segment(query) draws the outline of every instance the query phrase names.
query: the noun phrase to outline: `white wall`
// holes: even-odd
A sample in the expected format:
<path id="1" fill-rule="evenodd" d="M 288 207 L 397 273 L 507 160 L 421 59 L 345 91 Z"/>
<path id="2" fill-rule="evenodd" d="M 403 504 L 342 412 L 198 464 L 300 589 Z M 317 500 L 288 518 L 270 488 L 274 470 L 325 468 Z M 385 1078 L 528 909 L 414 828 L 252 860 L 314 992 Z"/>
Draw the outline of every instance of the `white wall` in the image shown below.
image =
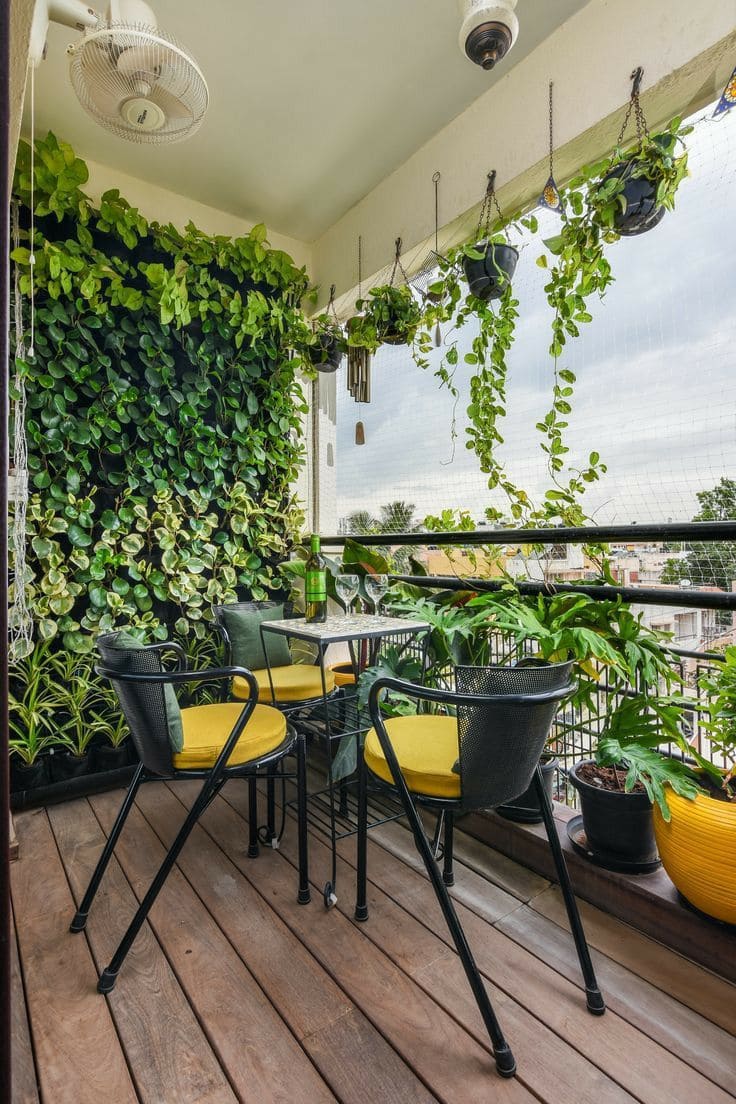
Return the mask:
<path id="1" fill-rule="evenodd" d="M 520 63 L 367 195 L 313 245 L 313 278 L 324 288 L 335 282 L 341 296 L 355 286 L 357 235 L 363 235 L 364 275 L 368 282 L 391 262 L 394 237 L 403 237 L 407 267 L 419 265 L 433 241 L 434 208 L 431 179 L 435 170 L 441 171 L 441 248 L 471 236 L 487 172 L 496 169 L 502 207 L 509 212 L 539 193 L 547 177 L 547 87 L 554 80 L 556 167 L 558 183 L 571 175 L 579 165 L 604 154 L 614 144 L 630 89 L 629 74 L 638 63 L 644 67 L 643 100 L 651 126 L 657 125 L 681 110 L 693 110 L 717 96 L 733 66 L 736 47 L 736 0 L 593 0 Z M 344 314 L 350 311 L 353 299 L 343 298 L 339 305 Z"/>

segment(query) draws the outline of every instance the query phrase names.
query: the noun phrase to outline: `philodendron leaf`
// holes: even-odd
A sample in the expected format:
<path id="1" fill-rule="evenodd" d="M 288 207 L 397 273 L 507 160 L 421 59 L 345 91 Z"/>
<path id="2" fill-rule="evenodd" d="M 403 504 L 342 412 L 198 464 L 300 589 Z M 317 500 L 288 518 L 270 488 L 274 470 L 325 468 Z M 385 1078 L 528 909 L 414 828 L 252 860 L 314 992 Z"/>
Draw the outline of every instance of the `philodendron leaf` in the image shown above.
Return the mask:
<path id="1" fill-rule="evenodd" d="M 653 748 L 631 742 L 624 745 L 613 737 L 603 737 L 599 740 L 595 761 L 601 766 L 625 766 L 627 770 L 625 791 L 630 793 L 638 782 L 642 784 L 651 802 L 656 802 L 665 821 L 669 822 L 671 816 L 666 797 L 666 785 L 670 786 L 677 794 L 691 800 L 701 791 L 694 773 L 683 761 L 664 754 Z"/>

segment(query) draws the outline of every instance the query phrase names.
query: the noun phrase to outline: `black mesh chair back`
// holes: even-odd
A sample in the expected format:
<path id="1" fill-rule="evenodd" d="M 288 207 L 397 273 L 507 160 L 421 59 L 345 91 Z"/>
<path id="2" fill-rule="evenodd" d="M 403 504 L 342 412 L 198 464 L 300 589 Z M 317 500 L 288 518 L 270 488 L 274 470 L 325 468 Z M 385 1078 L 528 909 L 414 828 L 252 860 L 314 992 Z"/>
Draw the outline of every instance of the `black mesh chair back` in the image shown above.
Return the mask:
<path id="1" fill-rule="evenodd" d="M 509 696 L 509 701 L 492 700 L 481 705 L 458 705 L 459 765 L 463 809 L 492 808 L 511 800 L 525 791 L 530 784 L 546 742 L 559 702 L 574 689 L 570 681 L 571 662 L 549 665 L 470 667 L 456 667 L 456 689 L 458 694 L 498 697 Z M 528 696 L 551 693 L 555 696 L 541 702 L 523 699 Z"/>
<path id="2" fill-rule="evenodd" d="M 98 668 L 99 673 L 110 679 L 127 722 L 136 752 L 147 770 L 158 774 L 169 775 L 172 771 L 171 748 L 164 683 L 133 682 L 114 678 L 116 674 L 161 674 L 163 670 L 160 647 L 116 648 L 114 643 L 119 634 L 111 633 L 97 638 L 96 645 L 102 661 Z"/>

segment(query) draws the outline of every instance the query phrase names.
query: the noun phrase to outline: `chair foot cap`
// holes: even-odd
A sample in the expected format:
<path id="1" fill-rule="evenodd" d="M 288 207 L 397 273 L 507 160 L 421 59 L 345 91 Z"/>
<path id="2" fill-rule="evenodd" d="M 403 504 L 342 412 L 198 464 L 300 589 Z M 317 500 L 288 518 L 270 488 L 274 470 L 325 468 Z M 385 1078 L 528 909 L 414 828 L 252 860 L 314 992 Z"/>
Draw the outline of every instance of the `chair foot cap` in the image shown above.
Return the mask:
<path id="1" fill-rule="evenodd" d="M 305 890 L 299 890 L 297 899 L 297 903 L 300 905 L 308 904 L 311 900 L 311 893 L 309 889 Z"/>
<path id="2" fill-rule="evenodd" d="M 354 914 L 354 919 L 359 922 L 363 922 L 368 920 L 368 908 L 366 904 L 362 906 L 356 906 Z"/>
<path id="3" fill-rule="evenodd" d="M 594 1015 L 600 1016 L 604 1014 L 606 1010 L 606 1006 L 599 989 L 594 990 L 586 990 L 586 999 L 588 1011 Z"/>
<path id="4" fill-rule="evenodd" d="M 445 886 L 450 887 L 454 886 L 455 882 L 455 878 L 454 874 L 447 875 L 443 874 L 443 881 Z"/>
<path id="5" fill-rule="evenodd" d="M 513 1077 L 516 1071 L 516 1062 L 510 1049 L 507 1045 L 506 1047 L 495 1051 L 494 1056 L 497 1069 L 500 1075 L 506 1078 Z"/>
<path id="6" fill-rule="evenodd" d="M 77 912 L 70 924 L 69 931 L 72 933 L 77 933 L 82 932 L 85 928 L 88 914 Z"/>
<path id="7" fill-rule="evenodd" d="M 98 992 L 102 994 L 110 993 L 114 988 L 117 978 L 117 971 L 112 971 L 108 968 L 103 971 L 98 981 L 97 988 Z"/>
<path id="8" fill-rule="evenodd" d="M 247 853 L 247 858 L 254 858 L 259 857 L 260 851 L 259 847 L 256 843 L 255 845 L 249 845 Z"/>

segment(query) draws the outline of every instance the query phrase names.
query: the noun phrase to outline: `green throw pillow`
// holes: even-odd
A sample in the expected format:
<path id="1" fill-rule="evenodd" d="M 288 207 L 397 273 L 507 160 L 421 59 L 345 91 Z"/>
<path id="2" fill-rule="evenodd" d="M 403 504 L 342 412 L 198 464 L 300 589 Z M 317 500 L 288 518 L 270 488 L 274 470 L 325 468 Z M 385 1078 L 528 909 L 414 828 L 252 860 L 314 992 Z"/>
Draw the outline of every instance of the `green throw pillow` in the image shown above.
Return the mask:
<path id="1" fill-rule="evenodd" d="M 233 666 L 241 666 L 251 670 L 261 670 L 267 667 L 266 658 L 261 640 L 260 625 L 262 621 L 282 620 L 284 616 L 284 605 L 276 605 L 261 609 L 245 609 L 223 608 L 221 614 L 223 623 L 231 643 L 231 661 Z M 290 665 L 292 661 L 286 637 L 279 634 L 264 632 L 269 663 L 272 668 Z"/>
<path id="2" fill-rule="evenodd" d="M 180 708 L 178 702 L 174 688 L 172 684 L 163 684 L 164 698 L 168 731 L 172 752 L 177 753 L 181 752 L 183 748 L 183 732 Z M 115 649 L 123 651 L 138 649 L 144 646 L 142 641 L 123 629 L 117 633 L 111 644 Z"/>

